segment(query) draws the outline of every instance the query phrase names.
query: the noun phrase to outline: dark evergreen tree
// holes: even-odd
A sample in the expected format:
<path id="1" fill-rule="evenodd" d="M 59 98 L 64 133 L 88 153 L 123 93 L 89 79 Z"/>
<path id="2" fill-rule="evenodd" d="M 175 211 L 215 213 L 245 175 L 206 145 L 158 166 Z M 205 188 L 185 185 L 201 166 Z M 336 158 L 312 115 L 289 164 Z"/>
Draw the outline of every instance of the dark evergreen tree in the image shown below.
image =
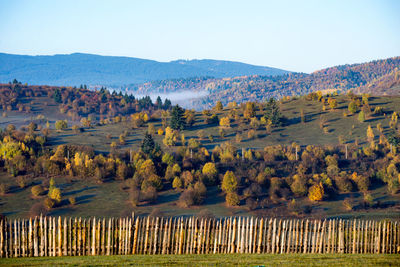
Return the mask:
<path id="1" fill-rule="evenodd" d="M 178 105 L 177 105 L 173 107 L 171 114 L 171 118 L 170 125 L 172 129 L 177 130 L 182 130 L 186 127 L 185 126 L 184 109 L 182 108 Z"/>
<path id="2" fill-rule="evenodd" d="M 62 102 L 62 99 L 61 94 L 58 88 L 56 88 L 54 93 L 53 98 L 55 102 L 60 103 Z"/>
<path id="3" fill-rule="evenodd" d="M 393 130 L 391 131 L 387 134 L 387 139 L 390 145 L 391 144 L 395 146 L 398 146 L 400 143 L 400 137 L 396 135 L 396 134 Z"/>
<path id="4" fill-rule="evenodd" d="M 155 143 L 153 137 L 152 139 L 152 135 L 147 132 L 146 132 L 145 136 L 142 142 L 141 147 L 142 151 L 147 155 L 151 155 L 152 154 L 155 147 Z"/>
<path id="5" fill-rule="evenodd" d="M 155 142 L 152 136 L 152 135 L 147 132 L 146 133 L 141 145 L 141 150 L 150 158 L 154 160 L 154 159 L 158 159 L 161 156 L 162 152 L 159 145 Z"/>
<path id="6" fill-rule="evenodd" d="M 107 98 L 106 93 L 103 93 L 101 96 L 101 102 L 103 103 L 107 102 Z"/>
<path id="7" fill-rule="evenodd" d="M 158 109 L 162 109 L 163 105 L 162 100 L 160 96 L 158 96 L 155 103 L 156 104 Z"/>
<path id="8" fill-rule="evenodd" d="M 271 120 L 272 124 L 272 126 L 281 126 L 283 122 L 284 119 L 281 113 L 278 105 L 274 98 L 270 98 L 266 105 L 266 109 L 264 117 L 267 119 L 265 120 Z"/>
<path id="9" fill-rule="evenodd" d="M 164 110 L 166 110 L 170 109 L 171 105 L 172 105 L 170 100 L 169 99 L 165 99 L 163 107 Z"/>

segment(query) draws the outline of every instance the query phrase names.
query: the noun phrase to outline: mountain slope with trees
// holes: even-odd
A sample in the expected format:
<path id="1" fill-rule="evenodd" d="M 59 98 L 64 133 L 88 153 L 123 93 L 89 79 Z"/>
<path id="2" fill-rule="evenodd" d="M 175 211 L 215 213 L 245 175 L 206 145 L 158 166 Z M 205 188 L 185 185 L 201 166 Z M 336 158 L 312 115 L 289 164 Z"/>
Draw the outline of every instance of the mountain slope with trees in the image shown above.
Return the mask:
<path id="1" fill-rule="evenodd" d="M 40 85 L 39 84 L 73 86 L 79 86 L 80 84 L 110 86 L 110 85 L 119 86 L 127 84 L 140 83 L 157 80 L 206 76 L 210 76 L 219 78 L 258 74 L 265 75 L 276 75 L 288 73 L 288 71 L 268 67 L 258 66 L 236 62 L 213 60 L 201 60 L 161 62 L 137 58 L 126 57 L 106 56 L 78 53 L 62 55 L 46 56 L 36 56 L 16 55 L 0 53 L 0 82 L 4 83 L 16 79 L 26 83 Z"/>

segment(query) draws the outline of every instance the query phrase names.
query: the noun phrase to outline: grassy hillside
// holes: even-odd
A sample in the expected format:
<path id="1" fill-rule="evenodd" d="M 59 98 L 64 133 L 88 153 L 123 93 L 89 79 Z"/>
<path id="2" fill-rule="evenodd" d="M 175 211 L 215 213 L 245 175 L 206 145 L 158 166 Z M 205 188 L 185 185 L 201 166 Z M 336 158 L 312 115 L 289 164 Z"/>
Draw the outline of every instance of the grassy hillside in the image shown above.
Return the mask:
<path id="1" fill-rule="evenodd" d="M 380 203 L 376 208 L 368 209 L 361 207 L 365 197 L 363 193 L 356 190 L 351 192 L 337 192 L 334 197 L 322 202 L 311 202 L 307 196 L 296 197 L 297 206 L 312 207 L 312 213 L 294 212 L 287 204 L 294 196 L 284 197 L 277 201 L 267 202 L 264 209 L 260 203 L 264 196 L 257 200 L 257 209 L 249 208 L 245 197 L 240 196 L 241 204 L 237 207 L 228 207 L 225 202 L 225 195 L 221 190 L 220 185 L 209 185 L 202 205 L 193 205 L 187 208 L 177 205 L 183 191 L 171 189 L 171 184 L 167 182 L 159 193 L 156 203 L 143 202 L 135 208 L 129 203 L 132 178 L 125 181 L 109 178 L 100 183 L 92 177 L 63 175 L 55 175 L 57 185 L 62 191 L 63 199 L 58 206 L 50 211 L 49 215 L 88 216 L 119 216 L 129 214 L 134 211 L 138 214 L 154 213 L 168 215 L 195 215 L 205 209 L 217 216 L 250 215 L 280 216 L 334 217 L 398 218 L 400 214 L 398 194 L 388 194 L 386 185 L 379 182 L 370 186 L 368 193 L 376 203 Z M 350 155 L 363 147 L 368 147 L 366 133 L 369 125 L 374 129 L 376 143 L 378 140 L 377 124 L 381 124 L 385 135 L 390 132 L 389 124 L 392 114 L 400 105 L 400 97 L 370 97 L 369 102 L 370 109 L 383 108 L 382 114 L 369 114 L 363 123 L 358 120 L 359 112 L 344 116 L 348 111 L 349 97 L 344 95 L 330 97 L 338 102 L 337 107 L 332 111 L 326 103 L 324 111 L 322 102 L 301 97 L 282 101 L 280 105 L 281 112 L 287 118 L 283 127 L 273 127 L 270 132 L 262 125 L 256 126 L 254 138 L 247 135 L 253 128 L 249 122 L 243 121 L 243 109 L 239 107 L 225 108 L 219 111 L 213 111 L 220 119 L 236 113 L 238 120 L 231 119 L 231 128 L 226 128 L 224 137 L 220 136 L 218 124 L 206 124 L 206 119 L 211 116 L 198 112 L 194 113 L 195 123 L 179 133 L 185 136 L 186 142 L 191 139 L 197 139 L 210 153 L 217 146 L 229 143 L 238 151 L 238 158 L 243 150 L 261 151 L 266 147 L 277 145 L 290 145 L 294 142 L 301 146 L 301 152 L 308 145 L 329 146 L 336 147 L 340 159 L 344 157 L 344 145 L 348 144 Z M 66 119 L 66 115 L 60 113 L 54 100 L 48 97 L 42 97 L 35 100 L 30 113 L 23 113 L 16 111 L 7 112 L 7 117 L 0 118 L 0 122 L 3 128 L 11 122 L 17 126 L 27 125 L 32 119 L 44 128 L 48 119 L 51 129 L 44 149 L 54 152 L 59 145 L 81 145 L 92 147 L 96 153 L 107 155 L 110 151 L 112 142 L 116 142 L 118 154 L 128 150 L 138 151 L 149 125 L 153 125 L 156 131 L 162 127 L 162 119 L 155 115 L 141 127 L 133 128 L 130 120 L 102 125 L 93 123 L 91 127 L 83 127 L 76 121 L 69 121 L 69 128 L 62 131 L 54 131 L 54 121 L 61 119 Z M 43 203 L 47 195 L 32 197 L 31 190 L 33 185 L 41 184 L 52 175 L 48 173 L 32 177 L 29 172 L 24 175 L 29 181 L 28 186 L 22 189 L 18 188 L 18 179 L 9 175 L 4 168 L 0 176 L 0 184 L 8 184 L 10 190 L 0 198 L 1 213 L 11 217 L 29 216 L 32 206 L 37 203 Z M 293 161 L 273 162 L 258 160 L 242 164 L 239 160 L 233 165 L 218 163 L 220 171 L 220 179 L 227 168 L 233 170 L 242 181 L 238 192 L 244 192 L 251 182 L 246 182 L 252 174 L 245 172 L 253 169 L 262 170 L 267 166 L 275 166 L 283 180 L 288 174 L 292 175 L 297 165 Z M 164 152 L 174 153 L 179 158 L 181 146 L 179 139 L 176 146 L 168 147 L 163 144 L 164 135 L 153 134 L 154 141 L 159 144 Z M 357 161 L 348 166 L 340 164 L 342 169 L 350 174 L 354 171 L 366 172 L 373 176 L 374 172 L 368 170 L 368 165 L 359 170 Z M 345 198 L 350 198 L 356 205 L 356 209 L 349 211 L 342 206 Z M 264 105 L 256 104 L 256 116 L 260 120 L 264 112 Z M 80 125 L 82 132 L 71 130 L 73 124 Z M 119 138 L 121 134 L 125 136 L 125 144 L 119 144 Z M 202 166 L 194 162 L 192 168 L 201 170 Z M 69 197 L 75 198 L 75 205 L 69 204 Z M 43 115 L 45 119 L 35 120 L 37 115 Z M 164 175 L 164 166 L 159 171 L 160 175 Z M 312 177 L 314 171 L 310 171 L 307 177 Z M 300 120 L 303 111 L 305 122 Z M 369 157 L 366 161 L 374 164 Z"/>

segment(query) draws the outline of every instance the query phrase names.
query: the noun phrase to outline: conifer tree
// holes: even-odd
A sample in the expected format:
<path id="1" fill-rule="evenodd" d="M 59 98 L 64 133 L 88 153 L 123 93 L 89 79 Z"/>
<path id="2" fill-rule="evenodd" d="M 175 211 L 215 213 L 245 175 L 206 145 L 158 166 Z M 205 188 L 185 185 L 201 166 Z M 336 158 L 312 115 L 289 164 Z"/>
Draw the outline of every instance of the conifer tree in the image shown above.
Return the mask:
<path id="1" fill-rule="evenodd" d="M 172 129 L 177 130 L 182 130 L 186 127 L 185 126 L 184 110 L 178 105 L 177 105 L 173 107 L 171 114 L 171 118 L 170 125 Z"/>
<path id="2" fill-rule="evenodd" d="M 155 143 L 151 135 L 147 131 L 145 135 L 145 136 L 142 142 L 141 148 L 143 152 L 149 156 L 152 155 L 153 152 L 155 148 Z"/>
<path id="3" fill-rule="evenodd" d="M 282 124 L 283 117 L 282 116 L 278 105 L 274 98 L 270 98 L 266 105 L 265 111 L 266 109 L 266 111 L 264 116 L 267 121 L 270 120 L 272 126 L 281 126 Z"/>

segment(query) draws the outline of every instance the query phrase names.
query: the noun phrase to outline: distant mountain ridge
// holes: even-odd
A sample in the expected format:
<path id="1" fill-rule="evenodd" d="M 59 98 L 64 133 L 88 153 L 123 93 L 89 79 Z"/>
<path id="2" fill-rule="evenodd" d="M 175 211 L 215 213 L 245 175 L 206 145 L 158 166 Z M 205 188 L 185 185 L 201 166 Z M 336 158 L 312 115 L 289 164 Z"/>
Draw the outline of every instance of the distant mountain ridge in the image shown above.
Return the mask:
<path id="1" fill-rule="evenodd" d="M 80 53 L 66 54 L 30 56 L 26 55 L 19 55 L 0 53 L 0 82 L 5 83 L 10 81 L 16 79 L 24 83 L 35 84 L 41 84 L 65 86 L 77 86 L 81 84 L 94 85 L 114 85 L 118 86 L 128 84 L 143 83 L 156 80 L 210 76 L 217 78 L 256 75 L 279 75 L 290 73 L 289 71 L 268 67 L 252 65 L 238 62 L 206 59 L 202 60 L 179 60 L 168 62 L 161 62 L 150 60 L 130 57 L 104 56 Z"/>

